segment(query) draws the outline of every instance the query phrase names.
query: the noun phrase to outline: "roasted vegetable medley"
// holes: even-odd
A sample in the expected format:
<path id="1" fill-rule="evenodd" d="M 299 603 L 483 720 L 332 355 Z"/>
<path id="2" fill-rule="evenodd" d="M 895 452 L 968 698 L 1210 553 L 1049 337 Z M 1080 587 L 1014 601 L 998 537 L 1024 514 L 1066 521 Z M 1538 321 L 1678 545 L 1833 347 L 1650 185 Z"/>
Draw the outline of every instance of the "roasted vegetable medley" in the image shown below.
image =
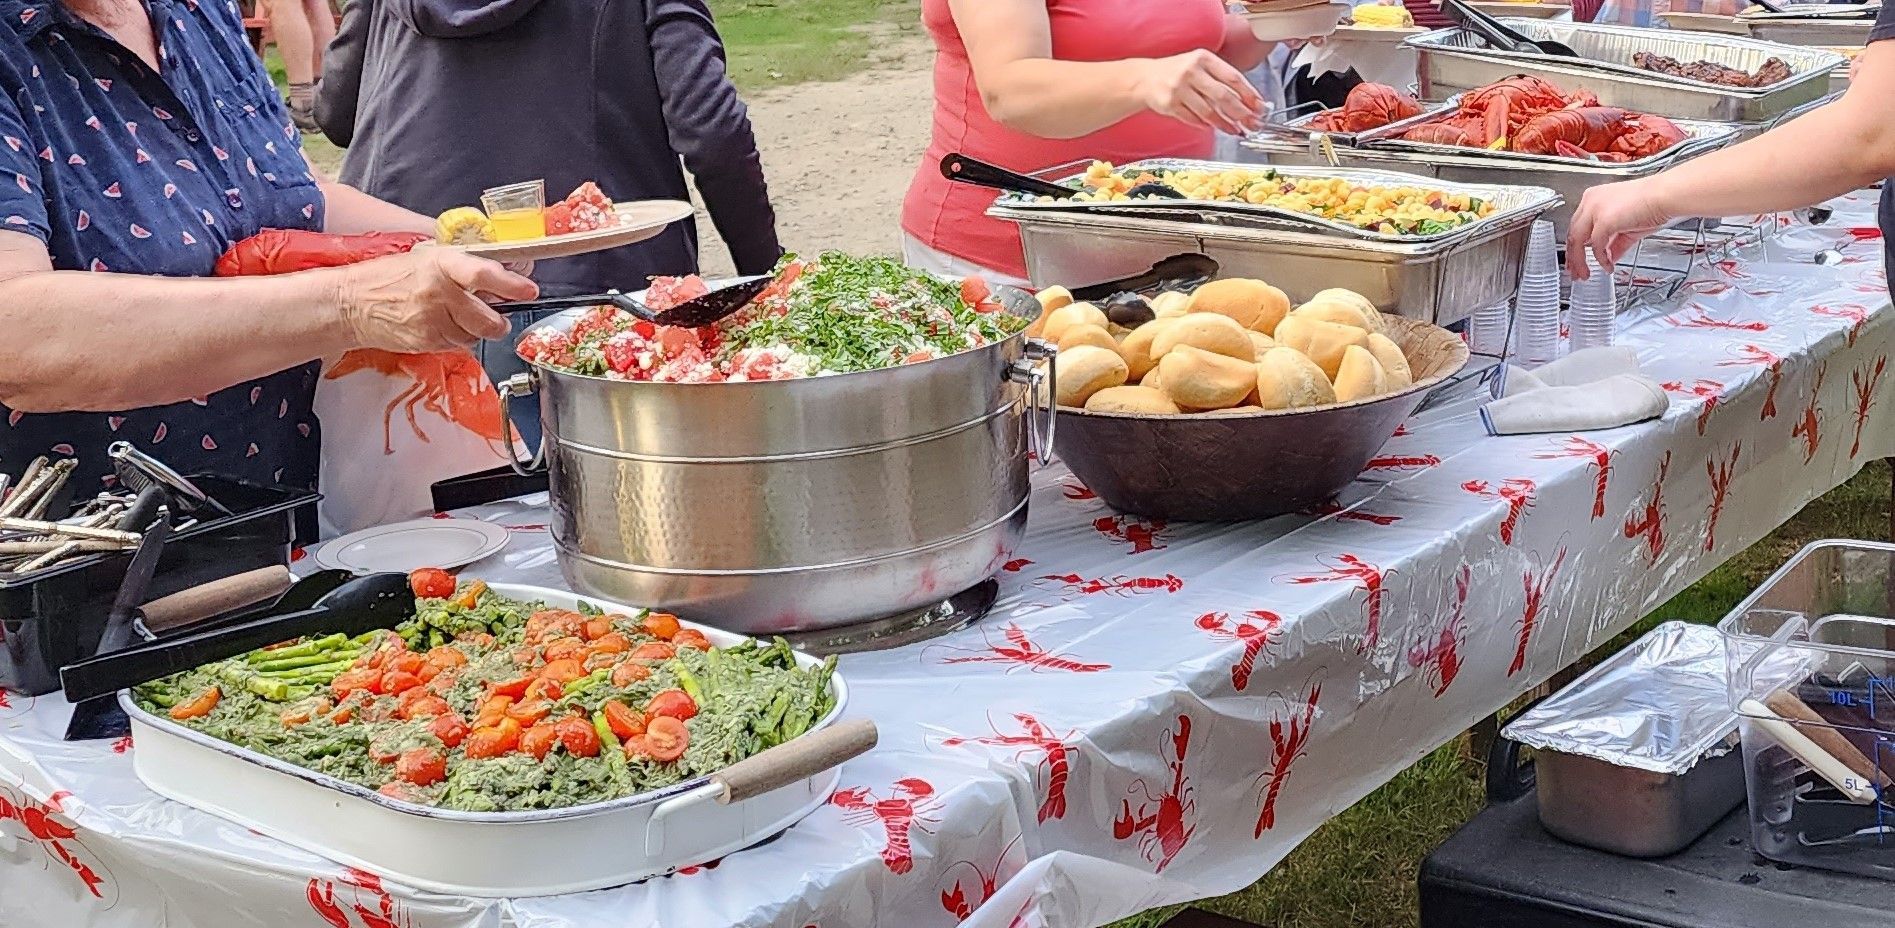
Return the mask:
<path id="1" fill-rule="evenodd" d="M 1082 201 L 1114 201 L 1127 199 L 1127 191 L 1146 182 L 1164 183 L 1192 200 L 1250 203 L 1328 219 L 1389 235 L 1430 235 L 1446 232 L 1494 213 L 1494 205 L 1477 197 L 1421 187 L 1360 185 L 1341 178 L 1291 177 L 1267 168 L 1212 170 L 1117 170 L 1108 162 L 1094 162 L 1082 179 L 1085 190 L 1073 198 Z"/>
<path id="2" fill-rule="evenodd" d="M 708 774 L 808 731 L 834 707 L 829 685 L 835 663 L 801 669 L 782 640 L 720 648 L 667 613 L 606 614 L 586 606 L 572 612 L 500 596 L 478 581 L 460 584 L 444 572 L 423 570 L 413 576 L 418 616 L 391 631 L 310 637 L 204 666 L 137 688 L 139 706 L 221 739 L 409 802 L 479 812 L 556 808 L 615 799 Z"/>

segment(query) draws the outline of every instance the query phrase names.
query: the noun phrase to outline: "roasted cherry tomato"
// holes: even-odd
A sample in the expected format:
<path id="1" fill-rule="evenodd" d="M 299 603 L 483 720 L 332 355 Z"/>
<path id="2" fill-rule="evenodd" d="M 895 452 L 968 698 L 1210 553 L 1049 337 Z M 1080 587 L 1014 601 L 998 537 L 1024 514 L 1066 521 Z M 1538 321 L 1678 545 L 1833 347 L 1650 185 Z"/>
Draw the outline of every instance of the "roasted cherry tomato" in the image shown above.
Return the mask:
<path id="1" fill-rule="evenodd" d="M 409 576 L 409 581 L 412 592 L 419 598 L 438 599 L 452 596 L 457 585 L 454 577 L 446 571 L 434 568 L 424 568 L 413 571 Z"/>
<path id="2" fill-rule="evenodd" d="M 533 678 L 528 676 L 523 676 L 515 679 L 496 682 L 490 685 L 489 692 L 495 696 L 505 696 L 516 699 L 524 696 Z"/>
<path id="3" fill-rule="evenodd" d="M 310 722 L 318 715 L 329 711 L 330 707 L 328 700 L 320 698 L 314 698 L 285 710 L 279 716 L 282 723 L 285 727 L 296 727 Z"/>
<path id="4" fill-rule="evenodd" d="M 518 749 L 523 730 L 517 721 L 503 717 L 498 723 L 490 727 L 478 728 L 471 733 L 465 742 L 464 749 L 469 758 L 479 759 L 499 757 Z"/>
<path id="5" fill-rule="evenodd" d="M 493 696 L 484 701 L 477 712 L 474 727 L 479 728 L 490 727 L 497 724 L 500 719 L 505 717 L 506 711 L 514 702 L 513 698 L 505 696 Z"/>
<path id="6" fill-rule="evenodd" d="M 347 670 L 337 675 L 331 682 L 331 690 L 338 701 L 346 699 L 355 692 L 376 693 L 380 686 L 380 674 L 372 669 L 364 668 Z"/>
<path id="7" fill-rule="evenodd" d="M 974 276 L 970 276 L 963 279 L 960 285 L 960 297 L 962 302 L 970 306 L 975 306 L 988 299 L 991 292 L 988 284 L 984 279 Z"/>
<path id="8" fill-rule="evenodd" d="M 534 725 L 523 734 L 520 743 L 520 750 L 538 759 L 543 759 L 559 744 L 559 733 L 556 725 L 550 723 Z"/>
<path id="9" fill-rule="evenodd" d="M 611 700 L 604 705 L 603 712 L 610 730 L 622 741 L 641 735 L 646 729 L 645 717 L 626 703 Z"/>
<path id="10" fill-rule="evenodd" d="M 347 706 L 342 706 L 330 715 L 330 721 L 335 724 L 339 725 L 346 724 L 353 720 L 355 715 L 353 707 Z"/>
<path id="11" fill-rule="evenodd" d="M 397 780 L 385 784 L 378 789 L 379 793 L 389 798 L 412 803 L 421 803 L 421 799 L 414 789 L 407 784 Z"/>
<path id="12" fill-rule="evenodd" d="M 491 648 L 495 642 L 494 636 L 486 632 L 464 632 L 456 636 L 456 640 L 465 642 L 479 649 Z"/>
<path id="13" fill-rule="evenodd" d="M 398 670 L 386 672 L 381 681 L 381 690 L 383 694 L 397 695 L 420 686 L 422 681 L 415 674 Z"/>
<path id="14" fill-rule="evenodd" d="M 428 786 L 439 782 L 445 778 L 447 769 L 446 758 L 439 752 L 430 748 L 416 748 L 402 753 L 396 763 L 396 776 L 400 779 L 417 786 Z"/>
<path id="15" fill-rule="evenodd" d="M 627 759 L 641 759 L 650 757 L 650 747 L 643 734 L 622 740 L 622 746 Z"/>
<path id="16" fill-rule="evenodd" d="M 427 659 L 424 655 L 410 651 L 404 650 L 391 656 L 387 666 L 392 669 L 411 674 L 418 674 L 421 668 L 427 665 Z"/>
<path id="17" fill-rule="evenodd" d="M 614 631 L 614 625 L 610 618 L 599 617 L 588 620 L 582 628 L 583 637 L 588 641 L 595 641 Z"/>
<path id="18" fill-rule="evenodd" d="M 437 696 L 427 695 L 408 704 L 401 712 L 401 716 L 404 720 L 425 719 L 435 718 L 451 712 L 451 707 L 447 701 Z"/>
<path id="19" fill-rule="evenodd" d="M 586 672 L 581 661 L 573 658 L 567 658 L 550 662 L 540 671 L 539 676 L 541 680 L 550 680 L 563 684 L 572 682 L 586 676 Z"/>
<path id="20" fill-rule="evenodd" d="M 564 693 L 564 685 L 560 682 L 540 677 L 528 686 L 527 698 L 555 701 L 563 697 Z"/>
<path id="21" fill-rule="evenodd" d="M 643 624 L 644 630 L 649 634 L 660 639 L 670 641 L 679 631 L 681 626 L 676 616 L 666 613 L 653 612 L 646 615 Z"/>
<path id="22" fill-rule="evenodd" d="M 370 737 L 366 749 L 367 755 L 377 763 L 392 764 L 398 760 L 402 752 L 400 745 L 404 736 L 393 732 L 384 732 Z"/>
<path id="23" fill-rule="evenodd" d="M 466 665 L 469 661 L 464 652 L 457 648 L 445 645 L 441 645 L 430 650 L 424 656 L 426 663 L 440 669 L 446 669 Z"/>
<path id="24" fill-rule="evenodd" d="M 530 727 L 544 720 L 552 712 L 552 703 L 546 700 L 531 699 L 514 704 L 506 710 L 505 716 L 517 722 L 523 727 Z"/>
<path id="25" fill-rule="evenodd" d="M 190 700 L 179 703 L 170 709 L 169 716 L 175 720 L 186 720 L 205 716 L 211 713 L 221 700 L 221 690 L 214 686 L 203 691 Z"/>
<path id="26" fill-rule="evenodd" d="M 648 667 L 628 661 L 620 664 L 614 668 L 610 676 L 610 682 L 614 687 L 626 688 L 637 682 L 650 676 L 651 671 Z"/>
<path id="27" fill-rule="evenodd" d="M 582 656 L 586 650 L 586 643 L 577 637 L 561 637 L 544 646 L 541 652 L 548 663 Z"/>
<path id="28" fill-rule="evenodd" d="M 672 642 L 677 648 L 690 648 L 705 651 L 711 650 L 712 645 L 708 638 L 701 632 L 695 629 L 682 629 Z"/>
<path id="29" fill-rule="evenodd" d="M 457 714 L 450 711 L 435 717 L 428 729 L 448 748 L 459 747 L 468 735 L 470 730 L 466 722 Z"/>
<path id="30" fill-rule="evenodd" d="M 642 737 L 651 758 L 660 762 L 673 762 L 684 754 L 689 742 L 688 731 L 682 721 L 668 716 L 658 716 L 650 720 L 646 732 Z"/>
<path id="31" fill-rule="evenodd" d="M 631 659 L 658 661 L 667 660 L 675 656 L 676 648 L 667 642 L 649 642 L 640 645 L 631 651 L 630 655 Z"/>
<path id="32" fill-rule="evenodd" d="M 479 580 L 474 580 L 467 589 L 454 598 L 455 603 L 465 609 L 471 609 L 475 608 L 481 595 L 485 593 L 488 588 L 486 582 Z"/>
<path id="33" fill-rule="evenodd" d="M 570 754 L 579 757 L 597 757 L 602 749 L 601 740 L 590 720 L 574 717 L 560 721 L 556 725 L 560 742 Z"/>
<path id="34" fill-rule="evenodd" d="M 646 713 L 648 717 L 669 717 L 682 721 L 687 720 L 695 716 L 699 710 L 695 700 L 682 690 L 676 689 L 668 689 L 655 694 L 647 704 Z"/>

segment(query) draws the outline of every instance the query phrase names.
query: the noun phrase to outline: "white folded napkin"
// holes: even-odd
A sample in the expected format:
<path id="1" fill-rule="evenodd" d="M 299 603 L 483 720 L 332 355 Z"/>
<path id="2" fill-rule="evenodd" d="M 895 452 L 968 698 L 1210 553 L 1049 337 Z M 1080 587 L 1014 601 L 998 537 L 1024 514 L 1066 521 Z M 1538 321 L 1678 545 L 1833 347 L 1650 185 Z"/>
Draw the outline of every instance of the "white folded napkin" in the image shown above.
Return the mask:
<path id="1" fill-rule="evenodd" d="M 1503 396 L 1480 410 L 1484 426 L 1492 435 L 1607 429 L 1661 417 L 1669 407 L 1669 395 L 1658 382 L 1641 374 L 1635 349 L 1624 346 L 1607 346 L 1579 351 L 1529 371 L 1510 365 L 1506 371 Z"/>
<path id="2" fill-rule="evenodd" d="M 1571 386 L 1592 382 L 1616 375 L 1638 373 L 1640 368 L 1636 351 L 1630 347 L 1614 345 L 1580 350 L 1531 370 L 1509 365 L 1505 373 L 1503 395 L 1508 396 L 1546 387 Z"/>
<path id="3" fill-rule="evenodd" d="M 1417 59 L 1414 51 L 1394 42 L 1353 41 L 1341 36 L 1332 36 L 1319 45 L 1304 45 L 1291 63 L 1291 72 L 1305 65 L 1309 66 L 1311 79 L 1326 73 L 1342 73 L 1353 67 L 1364 82 L 1384 84 L 1405 92 L 1417 81 Z"/>

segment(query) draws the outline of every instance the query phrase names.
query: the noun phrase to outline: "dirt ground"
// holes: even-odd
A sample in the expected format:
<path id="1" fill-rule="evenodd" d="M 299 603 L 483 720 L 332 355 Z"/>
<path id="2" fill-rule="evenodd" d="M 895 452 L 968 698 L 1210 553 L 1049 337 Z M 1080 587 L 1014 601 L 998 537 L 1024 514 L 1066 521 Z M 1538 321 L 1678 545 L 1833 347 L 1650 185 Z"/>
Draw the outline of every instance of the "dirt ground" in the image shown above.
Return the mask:
<path id="1" fill-rule="evenodd" d="M 838 81 L 804 84 L 750 94 L 747 98 L 776 213 L 779 235 L 785 248 L 804 253 L 831 248 L 862 254 L 899 254 L 899 214 L 902 197 L 927 144 L 931 111 L 931 47 L 924 39 L 893 37 L 877 46 L 875 67 Z M 731 274 L 729 256 L 700 204 L 697 217 L 702 248 L 701 269 L 706 276 Z"/>

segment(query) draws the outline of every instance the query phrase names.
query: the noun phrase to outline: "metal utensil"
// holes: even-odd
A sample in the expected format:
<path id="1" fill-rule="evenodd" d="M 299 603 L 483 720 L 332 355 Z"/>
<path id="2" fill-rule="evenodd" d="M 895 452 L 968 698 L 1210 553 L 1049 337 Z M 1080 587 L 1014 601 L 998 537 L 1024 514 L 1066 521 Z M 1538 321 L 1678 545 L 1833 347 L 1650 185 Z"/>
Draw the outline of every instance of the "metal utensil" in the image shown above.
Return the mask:
<path id="1" fill-rule="evenodd" d="M 1443 0 L 1441 7 L 1443 13 L 1457 25 L 1479 36 L 1495 48 L 1516 53 L 1578 58 L 1579 54 L 1569 46 L 1554 40 L 1534 40 L 1506 26 L 1484 12 L 1457 0 Z"/>
<path id="2" fill-rule="evenodd" d="M 135 448 L 129 442 L 119 441 L 109 446 L 107 452 L 121 485 L 135 492 L 140 492 L 147 486 L 155 484 L 166 487 L 169 505 L 180 514 L 189 515 L 204 509 L 221 516 L 233 515 L 232 511 L 209 496 L 191 481 L 157 459 Z"/>
<path id="3" fill-rule="evenodd" d="M 1052 183 L 957 153 L 949 153 L 941 162 L 942 175 L 949 180 L 1011 192 L 1062 199 L 1069 199 L 1082 191 L 1076 188 Z M 1185 200 L 1185 195 L 1168 185 L 1157 182 L 1146 182 L 1135 185 L 1126 192 L 1127 198 L 1134 199 L 1151 197 Z"/>
<path id="4" fill-rule="evenodd" d="M 98 647 L 100 653 L 118 651 L 130 644 L 134 637 L 133 622 L 137 604 L 141 602 L 160 561 L 163 548 L 170 535 L 169 513 L 160 506 L 154 520 L 142 534 L 110 610 Z M 129 721 L 113 699 L 107 697 L 78 700 L 63 737 L 68 741 L 117 736 L 129 729 Z"/>
<path id="5" fill-rule="evenodd" d="M 127 648 L 62 667 L 61 680 L 68 699 L 75 701 L 103 696 L 173 674 L 280 642 L 320 632 L 357 635 L 371 630 L 389 628 L 415 615 L 415 599 L 405 574 L 384 573 L 361 576 L 328 593 L 313 608 L 285 614 L 274 614 L 223 627 Z"/>
<path id="6" fill-rule="evenodd" d="M 1121 292 L 1137 292 L 1153 288 L 1164 289 L 1184 289 L 1215 277 L 1221 267 L 1215 259 L 1200 253 L 1183 253 L 1159 260 L 1148 271 L 1110 281 L 1074 288 L 1069 291 L 1075 300 L 1088 302 L 1105 299 Z"/>
<path id="7" fill-rule="evenodd" d="M 664 310 L 654 310 L 628 295 L 616 290 L 594 294 L 495 304 L 492 308 L 501 314 L 509 314 L 601 305 L 612 305 L 648 322 L 666 326 L 695 328 L 713 324 L 747 305 L 765 290 L 775 278 L 770 275 L 763 275 L 711 291 Z"/>

